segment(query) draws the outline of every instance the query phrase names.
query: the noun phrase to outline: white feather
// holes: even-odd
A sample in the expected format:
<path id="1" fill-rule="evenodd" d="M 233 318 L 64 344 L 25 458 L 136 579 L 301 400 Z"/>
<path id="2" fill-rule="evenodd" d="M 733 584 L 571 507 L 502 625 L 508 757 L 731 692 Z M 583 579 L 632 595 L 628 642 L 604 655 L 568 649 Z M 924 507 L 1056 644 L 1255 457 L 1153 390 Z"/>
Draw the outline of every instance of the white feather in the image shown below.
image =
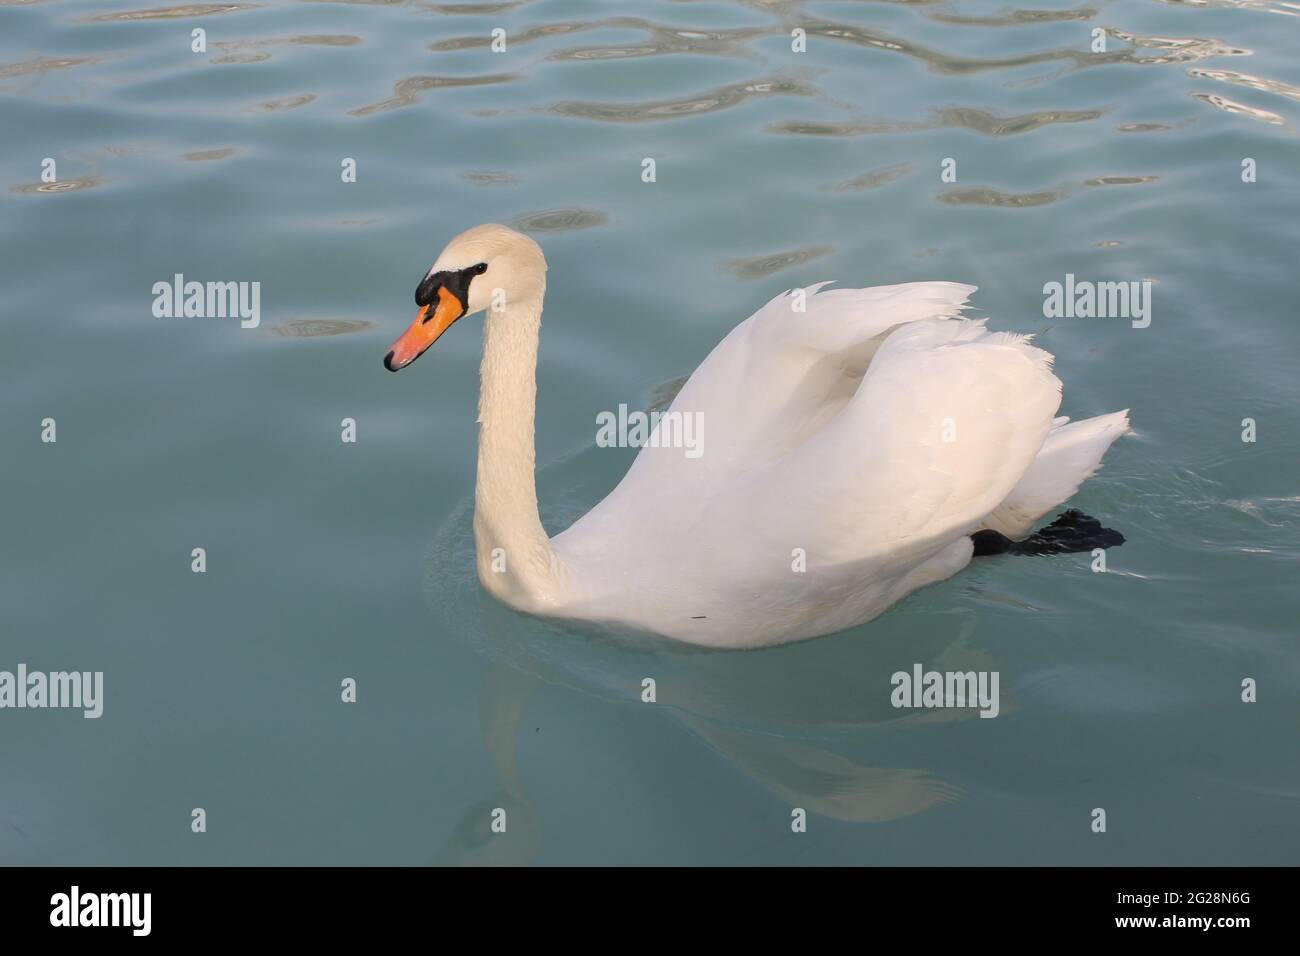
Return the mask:
<path id="1" fill-rule="evenodd" d="M 1015 540 L 1029 535 L 1038 519 L 1075 494 L 1081 484 L 1098 470 L 1103 456 L 1115 439 L 1129 432 L 1128 409 L 1072 423 L 1067 419 L 1058 419 L 1037 456 L 1003 503 L 989 517 L 984 525 Z"/>

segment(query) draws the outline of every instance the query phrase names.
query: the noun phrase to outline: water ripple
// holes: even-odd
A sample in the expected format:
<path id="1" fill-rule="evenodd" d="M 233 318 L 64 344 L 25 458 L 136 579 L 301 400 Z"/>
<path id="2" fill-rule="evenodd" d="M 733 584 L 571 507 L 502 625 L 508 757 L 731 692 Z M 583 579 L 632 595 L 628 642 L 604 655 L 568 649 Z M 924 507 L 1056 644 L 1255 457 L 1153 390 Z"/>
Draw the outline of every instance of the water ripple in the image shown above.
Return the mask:
<path id="1" fill-rule="evenodd" d="M 260 335 L 271 337 L 302 338 L 342 335 L 365 330 L 373 327 L 374 323 L 361 320 L 291 320 L 258 331 Z"/>
<path id="2" fill-rule="evenodd" d="M 809 37 L 818 36 L 907 55 L 923 61 L 935 72 L 960 74 L 1017 67 L 1067 58 L 1081 65 L 1090 56 L 1105 56 L 1105 54 L 1090 54 L 1082 51 L 1066 49 L 987 59 L 947 55 L 915 43 L 858 27 L 828 22 L 805 25 Z"/>
<path id="3" fill-rule="evenodd" d="M 11 187 L 11 191 L 23 194 L 57 194 L 88 189 L 102 184 L 104 180 L 99 177 L 85 177 L 61 180 L 51 183 L 40 182 L 20 185 Z"/>
<path id="4" fill-rule="evenodd" d="M 512 175 L 503 171 L 491 170 L 468 170 L 460 173 L 460 179 L 478 186 L 500 186 L 517 184 L 518 180 Z"/>
<path id="5" fill-rule="evenodd" d="M 176 19 L 204 17 L 250 10 L 265 7 L 263 3 L 228 3 L 226 4 L 191 4 L 168 7 L 106 13 L 80 18 L 79 22 L 103 22 L 166 19 Z"/>
<path id="6" fill-rule="evenodd" d="M 383 100 L 349 111 L 347 115 L 357 117 L 370 115 L 413 105 L 418 101 L 418 94 L 426 90 L 457 87 L 465 87 L 513 82 L 519 78 L 515 73 L 456 77 L 444 76 L 414 76 L 401 79 L 394 85 L 393 95 Z"/>
<path id="7" fill-rule="evenodd" d="M 1218 80 L 1227 83 L 1244 86 L 1253 89 L 1277 94 L 1296 101 L 1300 101 L 1300 88 L 1283 82 L 1254 76 L 1236 71 L 1189 68 L 1187 74 L 1195 78 L 1205 78 Z"/>
<path id="8" fill-rule="evenodd" d="M 1137 185 L 1158 181 L 1158 176 L 1119 176 L 1111 175 L 1091 178 L 1084 181 L 1083 185 L 1090 186 Z"/>
<path id="9" fill-rule="evenodd" d="M 316 94 L 301 94 L 262 102 L 245 107 L 244 112 L 279 112 L 294 109 L 308 104 L 316 99 Z"/>
<path id="10" fill-rule="evenodd" d="M 564 22 L 533 27 L 510 35 L 508 39 L 511 46 L 523 45 L 545 37 L 555 36 L 590 28 L 591 24 L 580 22 Z M 429 44 L 427 49 L 436 52 L 451 52 L 470 49 L 487 48 L 492 42 L 492 37 L 485 35 L 478 35 L 453 38 Z"/>
<path id="11" fill-rule="evenodd" d="M 484 15 L 507 12 L 531 2 L 531 0 L 507 0 L 507 2 L 431 4 L 427 3 L 419 4 L 419 8 L 427 11 L 447 15 Z"/>
<path id="12" fill-rule="evenodd" d="M 720 263 L 720 267 L 742 279 L 755 279 L 762 278 L 793 266 L 802 264 L 829 254 L 833 251 L 833 247 L 825 245 L 800 248 L 766 255 L 729 260 Z"/>
<path id="13" fill-rule="evenodd" d="M 238 150 L 231 147 L 225 147 L 191 152 L 181 154 L 181 158 L 188 161 L 211 161 L 226 158 L 235 154 Z"/>
<path id="14" fill-rule="evenodd" d="M 1098 10 L 1085 7 L 1076 9 L 1055 11 L 1051 10 L 1014 10 L 998 16 L 965 16 L 945 11 L 926 12 L 929 18 L 938 22 L 964 26 L 1003 27 L 1052 22 L 1089 20 L 1096 16 Z"/>
<path id="15" fill-rule="evenodd" d="M 1275 113 L 1236 102 L 1215 94 L 1210 94 L 1195 92 L 1190 95 L 1195 99 L 1206 103 L 1226 112 L 1243 116 L 1272 125 L 1285 125 L 1285 120 L 1281 116 Z"/>
<path id="16" fill-rule="evenodd" d="M 1070 48 L 1063 48 L 988 59 L 944 54 L 919 44 L 855 26 L 824 22 L 804 26 L 809 34 L 899 53 L 921 60 L 936 72 L 958 74 L 1015 68 L 1054 61 L 1070 61 L 1078 68 L 1115 63 L 1129 63 L 1145 65 L 1190 62 L 1217 56 L 1248 55 L 1253 51 L 1229 45 L 1218 39 L 1147 37 L 1108 27 L 1107 34 L 1130 44 L 1134 49 L 1100 52 Z M 1164 52 L 1154 55 L 1138 55 L 1139 49 L 1157 49 Z"/>
<path id="17" fill-rule="evenodd" d="M 939 202 L 954 205 L 974 205 L 1007 208 L 1023 208 L 1039 206 L 1054 202 L 1069 194 L 1073 190 L 1068 184 L 1049 189 L 1027 193 L 1007 193 L 988 187 L 968 187 L 951 189 L 943 191 L 937 197 Z"/>
<path id="18" fill-rule="evenodd" d="M 608 216 L 601 211 L 572 208 L 562 208 L 541 211 L 523 215 L 515 220 L 514 227 L 525 233 L 552 233 L 584 229 L 607 224 Z"/>
<path id="19" fill-rule="evenodd" d="M 1107 34 L 1128 43 L 1136 49 L 1152 49 L 1164 51 L 1158 55 L 1138 56 L 1132 51 L 1120 51 L 1119 60 L 1144 64 L 1163 64 L 1193 62 L 1213 57 L 1252 55 L 1252 50 L 1230 45 L 1219 39 L 1190 37 L 1182 38 L 1147 36 L 1129 33 L 1115 28 L 1107 28 Z"/>
<path id="20" fill-rule="evenodd" d="M 756 28 L 705 31 L 666 27 L 635 18 L 614 18 L 592 25 L 644 30 L 649 36 L 649 42 L 636 45 L 598 46 L 571 48 L 550 54 L 546 59 L 559 61 L 568 60 L 597 60 L 644 57 L 671 54 L 690 54 L 724 56 L 750 55 L 743 47 L 754 38 L 772 35 L 780 31 Z"/>
<path id="21" fill-rule="evenodd" d="M 46 73 L 53 70 L 64 69 L 101 62 L 103 57 L 66 57 L 56 58 L 38 57 L 38 58 L 0 66 L 0 79 Z"/>
<path id="22" fill-rule="evenodd" d="M 560 115 L 612 122 L 637 123 L 667 120 L 689 115 L 699 115 L 725 109 L 755 98 L 780 95 L 797 96 L 815 96 L 819 93 L 813 88 L 793 80 L 773 78 L 721 87 L 695 96 L 667 100 L 627 103 L 606 103 L 575 101 L 565 101 L 549 107 L 549 111 Z"/>
<path id="23" fill-rule="evenodd" d="M 833 192 L 841 192 L 858 191 L 875 188 L 900 178 L 910 172 L 913 168 L 910 163 L 902 163 L 885 167 L 870 171 L 858 177 L 836 184 L 825 184 L 818 187 L 818 191 Z"/>
<path id="24" fill-rule="evenodd" d="M 268 52 L 235 52 L 208 60 L 212 64 L 217 65 L 240 64 L 250 64 L 269 60 L 272 55 Z"/>
<path id="25" fill-rule="evenodd" d="M 1158 180 L 1158 176 L 1133 176 L 1105 175 L 1090 178 L 1081 182 L 1067 182 L 1042 190 L 1025 193 L 1009 193 L 985 186 L 956 188 L 941 191 L 936 198 L 939 202 L 954 205 L 975 205 L 1005 208 L 1026 208 L 1044 205 L 1063 199 L 1082 187 L 1098 187 L 1148 184 Z"/>
<path id="26" fill-rule="evenodd" d="M 947 108 L 937 111 L 935 125 L 959 127 L 992 136 L 1015 135 L 1055 124 L 1088 122 L 1100 118 L 1104 112 L 1100 110 L 1048 110 L 1006 117 L 999 117 L 985 110 L 966 108 Z"/>
<path id="27" fill-rule="evenodd" d="M 1159 0 L 1159 2 L 1180 6 L 1196 8 L 1232 8 L 1295 16 L 1300 16 L 1300 3 L 1292 2 L 1285 0 L 1250 0 Z"/>
<path id="28" fill-rule="evenodd" d="M 320 34 L 245 40 L 219 41 L 213 45 L 226 54 L 208 61 L 214 64 L 226 64 L 259 62 L 269 59 L 273 55 L 264 48 L 286 45 L 330 46 L 335 47 L 353 46 L 362 43 L 361 37 L 345 34 Z"/>
<path id="29" fill-rule="evenodd" d="M 1174 127 L 1166 124 L 1158 123 L 1129 123 L 1127 124 L 1122 124 L 1116 127 L 1117 131 L 1126 133 L 1131 132 L 1162 132 L 1171 131 Z"/>
<path id="30" fill-rule="evenodd" d="M 790 121 L 765 126 L 767 132 L 799 135 L 847 137 L 867 135 L 905 133 L 952 127 L 958 127 L 993 136 L 1015 135 L 1053 124 L 1086 122 L 1098 119 L 1104 114 L 1102 110 L 1049 110 L 1010 116 L 998 116 L 986 110 L 963 107 L 950 107 L 933 111 L 930 121 L 854 121 L 850 122 Z"/>

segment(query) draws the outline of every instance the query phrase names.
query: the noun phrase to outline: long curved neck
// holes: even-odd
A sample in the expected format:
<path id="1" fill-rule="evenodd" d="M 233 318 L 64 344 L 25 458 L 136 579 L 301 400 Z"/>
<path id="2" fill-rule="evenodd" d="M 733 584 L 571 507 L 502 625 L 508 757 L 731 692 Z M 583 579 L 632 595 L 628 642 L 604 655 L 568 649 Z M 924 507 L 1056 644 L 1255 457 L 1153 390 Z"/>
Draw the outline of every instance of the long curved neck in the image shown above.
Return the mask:
<path id="1" fill-rule="evenodd" d="M 539 517 L 535 481 L 535 442 L 536 370 L 542 306 L 541 291 L 532 299 L 510 303 L 501 310 L 488 312 L 485 323 L 479 406 L 479 438 L 474 523 L 479 578 L 490 592 L 508 604 L 528 610 L 545 601 L 545 586 L 555 571 L 552 549 Z"/>

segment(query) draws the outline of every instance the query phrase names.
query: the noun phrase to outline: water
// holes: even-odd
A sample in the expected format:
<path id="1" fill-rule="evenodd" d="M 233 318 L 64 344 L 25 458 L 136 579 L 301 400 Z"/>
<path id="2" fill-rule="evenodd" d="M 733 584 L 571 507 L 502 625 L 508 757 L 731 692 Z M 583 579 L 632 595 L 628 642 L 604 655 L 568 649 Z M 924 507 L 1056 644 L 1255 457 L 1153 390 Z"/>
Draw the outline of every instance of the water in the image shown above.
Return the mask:
<path id="1" fill-rule="evenodd" d="M 0 862 L 15 864 L 368 863 L 1293 863 L 1300 848 L 1295 600 L 1300 329 L 1295 322 L 1300 5 L 1276 0 L 1071 4 L 786 2 L 242 3 L 147 9 L 151 0 L 13 3 L 0 3 L 0 145 L 4 606 L 0 668 L 104 671 L 104 717 L 54 710 L 0 712 Z M 1074 502 L 1128 536 L 1102 575 L 1083 556 L 988 561 L 846 634 L 756 653 L 709 653 L 564 631 L 502 610 L 477 588 L 466 533 L 474 475 L 479 331 L 465 322 L 406 374 L 389 375 L 380 359 L 413 313 L 412 289 L 449 236 L 485 220 L 517 223 L 539 238 L 551 263 L 539 382 L 538 455 L 543 516 L 554 533 L 617 483 L 633 452 L 594 447 L 598 411 L 659 402 L 729 329 L 780 290 L 827 278 L 858 285 L 938 278 L 972 282 L 995 327 L 1040 332 L 1066 385 L 1063 413 L 1078 417 L 1130 406 L 1136 428 Z M 888 677 L 914 664 L 1001 673 L 1002 715 L 893 710 Z M 1154 282 L 1153 321 L 1043 318 L 1042 285 L 1065 277 Z M 261 321 L 154 318 L 151 286 L 178 273 L 197 280 L 261 282 Z M 808 833 L 791 833 L 791 807 L 809 811 Z M 641 678 L 657 679 L 658 703 L 640 702 Z M 488 834 L 489 814 L 507 810 L 507 834 Z M 1258 681 L 1258 703 L 1240 702 L 1242 679 Z M 1108 833 L 1090 832 L 1094 807 L 1108 811 Z M 790 29 L 803 25 L 808 52 L 792 53 Z M 57 444 L 40 442 L 42 419 L 56 419 Z M 190 832 L 194 807 L 207 810 L 207 834 Z M 356 419 L 358 442 L 340 441 L 342 419 Z M 489 51 L 493 28 L 506 29 L 507 52 Z M 57 184 L 41 181 L 43 158 L 57 161 Z M 196 547 L 207 549 L 207 573 L 190 572 Z M 207 30 L 207 52 L 191 52 L 193 28 Z M 356 679 L 357 703 L 340 701 L 343 679 Z M 1242 183 L 1242 159 L 1257 161 L 1257 183 Z M 957 160 L 957 182 L 940 181 L 944 158 Z M 1107 30 L 1107 52 L 1091 51 L 1093 28 Z"/>

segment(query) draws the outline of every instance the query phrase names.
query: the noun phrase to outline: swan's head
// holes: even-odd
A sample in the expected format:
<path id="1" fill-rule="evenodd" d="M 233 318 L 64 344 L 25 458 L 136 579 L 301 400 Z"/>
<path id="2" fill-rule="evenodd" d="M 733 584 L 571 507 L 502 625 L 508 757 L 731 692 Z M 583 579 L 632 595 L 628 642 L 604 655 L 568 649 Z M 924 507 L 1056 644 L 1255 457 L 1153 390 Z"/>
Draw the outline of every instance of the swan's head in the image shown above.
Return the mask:
<path id="1" fill-rule="evenodd" d="M 485 310 L 502 314 L 510 302 L 539 299 L 544 291 L 546 264 L 539 247 L 531 238 L 505 226 L 490 224 L 472 228 L 455 237 L 444 249 L 417 287 L 415 297 L 419 310 L 412 324 L 394 343 L 384 360 L 385 367 L 395 372 L 410 364 L 426 350 L 453 324 L 462 318 Z"/>

